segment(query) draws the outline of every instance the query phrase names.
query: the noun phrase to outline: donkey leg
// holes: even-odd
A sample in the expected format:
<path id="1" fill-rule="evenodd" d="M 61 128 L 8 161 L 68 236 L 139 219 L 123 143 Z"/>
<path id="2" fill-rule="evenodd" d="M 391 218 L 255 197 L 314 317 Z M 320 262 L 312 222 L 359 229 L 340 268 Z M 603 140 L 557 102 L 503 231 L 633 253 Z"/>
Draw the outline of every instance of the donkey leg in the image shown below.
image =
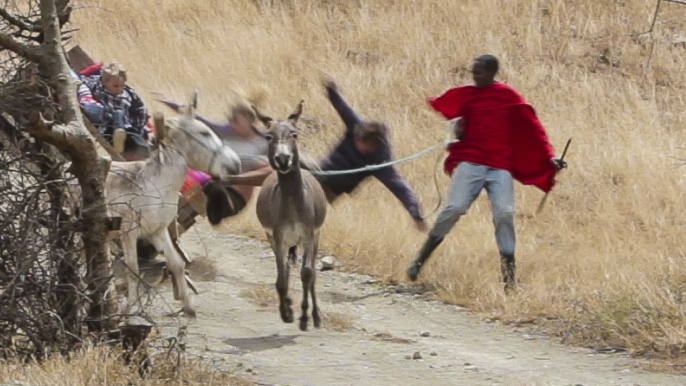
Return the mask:
<path id="1" fill-rule="evenodd" d="M 315 241 L 314 248 L 311 261 L 312 271 L 311 285 L 310 289 L 312 300 L 312 313 L 313 323 L 315 328 L 320 328 L 321 324 L 321 320 L 317 300 L 315 288 L 316 278 L 316 270 L 314 267 L 314 257 L 317 256 L 318 250 L 318 234 Z"/>
<path id="2" fill-rule="evenodd" d="M 139 278 L 139 269 L 136 244 L 136 236 L 129 234 L 124 236 L 120 239 L 124 256 L 124 262 L 126 266 L 125 271 L 126 269 L 125 275 L 127 283 L 127 301 L 126 312 L 129 313 L 134 314 L 138 312 L 140 303 L 139 292 L 139 287 L 140 283 Z"/>
<path id="3" fill-rule="evenodd" d="M 279 306 L 280 315 L 284 323 L 293 323 L 293 312 L 291 306 L 292 302 L 290 297 L 288 296 L 289 282 L 289 265 L 287 261 L 286 249 L 279 237 L 276 237 L 274 241 L 274 251 L 276 256 L 277 274 L 277 280 L 275 285 L 279 296 L 280 305 Z"/>
<path id="4" fill-rule="evenodd" d="M 183 311 L 186 316 L 191 317 L 196 317 L 196 311 L 192 305 L 186 281 L 184 276 L 185 272 L 185 263 L 177 253 L 170 236 L 166 229 L 156 235 L 150 240 L 158 250 L 161 250 L 167 262 L 167 268 L 171 274 L 174 288 L 174 296 L 175 300 L 182 300 L 183 304 Z"/>
<path id="5" fill-rule="evenodd" d="M 312 284 L 314 276 L 314 254 L 313 256 L 314 243 L 311 237 L 305 244 L 304 248 L 302 268 L 301 269 L 301 277 L 303 292 L 303 296 L 301 305 L 302 313 L 300 320 L 300 328 L 303 332 L 307 330 L 308 316 L 307 312 L 309 307 L 309 294 L 312 288 Z"/>

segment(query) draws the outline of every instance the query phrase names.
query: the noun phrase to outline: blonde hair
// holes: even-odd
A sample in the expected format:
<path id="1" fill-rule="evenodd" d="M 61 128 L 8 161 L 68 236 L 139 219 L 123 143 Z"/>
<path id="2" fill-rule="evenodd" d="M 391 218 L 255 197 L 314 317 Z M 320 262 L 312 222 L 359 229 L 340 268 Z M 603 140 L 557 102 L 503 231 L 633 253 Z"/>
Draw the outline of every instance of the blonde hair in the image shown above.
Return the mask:
<path id="1" fill-rule="evenodd" d="M 126 71 L 125 67 L 121 64 L 117 62 L 113 62 L 106 65 L 102 67 L 101 77 L 103 82 L 106 82 L 111 79 L 116 78 L 126 81 L 127 80 Z"/>
<path id="2" fill-rule="evenodd" d="M 252 121 L 256 120 L 256 116 L 252 109 L 244 104 L 240 103 L 233 106 L 230 111 L 230 119 L 234 119 L 238 116 L 242 116 L 247 118 Z"/>

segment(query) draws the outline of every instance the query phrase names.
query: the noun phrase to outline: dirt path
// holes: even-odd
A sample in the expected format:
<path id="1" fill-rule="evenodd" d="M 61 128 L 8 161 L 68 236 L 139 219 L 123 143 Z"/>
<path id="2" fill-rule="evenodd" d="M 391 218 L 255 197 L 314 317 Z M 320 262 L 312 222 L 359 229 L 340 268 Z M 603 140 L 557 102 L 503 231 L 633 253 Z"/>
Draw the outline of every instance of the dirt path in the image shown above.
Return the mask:
<path id="1" fill-rule="evenodd" d="M 482 322 L 465 310 L 403 291 L 374 284 L 370 277 L 332 271 L 318 272 L 319 303 L 325 317 L 323 329 L 300 332 L 296 324 L 281 323 L 275 300 L 275 272 L 274 259 L 267 245 L 247 238 L 218 233 L 201 221 L 199 225 L 183 236 L 182 245 L 194 260 L 206 255 L 216 263 L 217 277 L 210 281 L 196 281 L 201 294 L 194 299 L 200 314 L 188 327 L 188 351 L 214 359 L 222 367 L 243 373 L 258 384 L 271 385 L 352 385 L 364 381 L 371 385 L 649 385 L 686 385 L 686 377 L 638 372 L 630 359 L 623 355 L 598 354 L 590 350 L 570 348 L 502 326 Z M 291 288 L 296 319 L 300 314 L 300 282 L 298 273 L 292 273 Z M 181 304 L 172 300 L 169 284 L 159 289 L 165 299 L 178 309 Z M 409 359 L 418 351 L 422 359 Z"/>

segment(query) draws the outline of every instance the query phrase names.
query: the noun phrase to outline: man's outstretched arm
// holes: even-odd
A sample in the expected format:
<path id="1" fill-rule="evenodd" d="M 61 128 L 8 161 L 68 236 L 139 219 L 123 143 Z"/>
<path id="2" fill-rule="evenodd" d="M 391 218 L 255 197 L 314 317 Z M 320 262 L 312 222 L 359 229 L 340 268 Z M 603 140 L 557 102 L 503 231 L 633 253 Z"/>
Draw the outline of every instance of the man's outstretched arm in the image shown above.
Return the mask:
<path id="1" fill-rule="evenodd" d="M 347 102 L 339 92 L 335 83 L 331 80 L 324 80 L 323 84 L 327 92 L 327 96 L 335 110 L 336 110 L 346 126 L 348 131 L 352 131 L 355 126 L 361 121 L 361 117 L 357 113 Z"/>
<path id="2" fill-rule="evenodd" d="M 412 217 L 419 230 L 423 232 L 427 230 L 427 227 L 422 217 L 420 206 L 415 193 L 409 185 L 400 175 L 395 167 L 391 166 L 386 168 L 381 169 L 373 175 L 390 190 L 401 202 Z"/>

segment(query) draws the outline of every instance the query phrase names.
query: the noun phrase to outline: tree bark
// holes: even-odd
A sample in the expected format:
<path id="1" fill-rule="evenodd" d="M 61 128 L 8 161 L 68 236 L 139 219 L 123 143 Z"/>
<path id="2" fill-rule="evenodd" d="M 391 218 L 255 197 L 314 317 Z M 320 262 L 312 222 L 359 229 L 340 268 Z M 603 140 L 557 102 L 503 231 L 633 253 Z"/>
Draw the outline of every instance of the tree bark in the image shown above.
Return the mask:
<path id="1" fill-rule="evenodd" d="M 72 171 L 80 183 L 82 194 L 82 217 L 85 229 L 82 235 L 87 263 L 87 281 L 92 302 L 89 314 L 88 328 L 98 330 L 109 329 L 115 325 L 105 326 L 103 320 L 116 311 L 116 305 L 114 301 L 114 286 L 111 281 L 112 269 L 107 246 L 107 205 L 105 195 L 105 182 L 110 164 L 110 159 L 98 155 L 95 141 L 86 128 L 78 106 L 76 87 L 76 81 L 71 77 L 70 70 L 61 46 L 61 29 L 54 0 L 41 0 L 42 24 L 45 38 L 43 44 L 47 49 L 41 60 L 41 68 L 50 80 L 55 82 L 55 87 L 62 114 L 62 121 L 67 123 L 62 132 L 51 130 L 38 130 L 34 135 L 56 146 L 68 154 L 72 162 Z M 106 298 L 108 293 L 111 299 Z"/>
<path id="2" fill-rule="evenodd" d="M 84 227 L 82 237 L 87 263 L 87 282 L 92 303 L 87 324 L 91 330 L 107 330 L 115 326 L 114 321 L 109 321 L 108 316 L 117 311 L 114 296 L 114 287 L 111 281 L 112 269 L 107 246 L 108 218 L 104 187 L 111 160 L 98 154 L 95 141 L 86 128 L 77 102 L 76 83 L 70 73 L 70 69 L 61 46 L 61 28 L 55 0 L 40 0 L 42 28 L 44 38 L 41 45 L 30 45 L 16 41 L 13 37 L 0 32 L 0 45 L 38 64 L 41 74 L 48 80 L 55 91 L 59 108 L 61 125 L 45 121 L 40 114 L 34 114 L 27 127 L 28 132 L 35 138 L 55 146 L 72 161 L 71 170 L 79 182 L 82 194 L 82 219 Z"/>

